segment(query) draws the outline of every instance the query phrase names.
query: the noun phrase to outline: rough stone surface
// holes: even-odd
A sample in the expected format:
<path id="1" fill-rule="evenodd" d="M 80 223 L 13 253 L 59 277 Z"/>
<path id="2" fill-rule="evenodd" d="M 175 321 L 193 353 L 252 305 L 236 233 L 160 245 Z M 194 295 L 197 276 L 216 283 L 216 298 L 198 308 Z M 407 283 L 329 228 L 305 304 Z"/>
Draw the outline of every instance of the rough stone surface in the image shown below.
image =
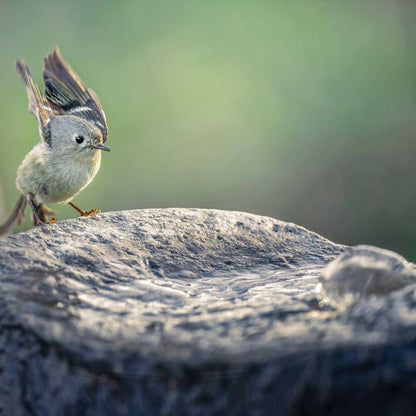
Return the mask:
<path id="1" fill-rule="evenodd" d="M 391 251 L 369 246 L 362 245 L 362 246 L 351 247 L 335 260 L 328 265 L 323 271 L 321 280 L 327 292 L 331 295 L 342 297 L 346 295 L 369 296 L 375 294 L 385 294 L 404 287 L 410 284 L 416 284 L 416 268 L 414 264 L 409 263 L 401 256 Z"/>
<path id="2" fill-rule="evenodd" d="M 347 307 L 328 299 L 321 289 L 326 280 L 319 281 L 322 269 L 346 249 L 296 225 L 244 213 L 209 210 L 164 209 L 116 212 L 62 222 L 15 235 L 0 243 L 0 415 L 164 415 L 363 414 L 407 414 L 416 404 L 416 288 L 411 279 L 405 286 L 357 298 Z M 413 267 L 398 259 L 397 273 Z"/>

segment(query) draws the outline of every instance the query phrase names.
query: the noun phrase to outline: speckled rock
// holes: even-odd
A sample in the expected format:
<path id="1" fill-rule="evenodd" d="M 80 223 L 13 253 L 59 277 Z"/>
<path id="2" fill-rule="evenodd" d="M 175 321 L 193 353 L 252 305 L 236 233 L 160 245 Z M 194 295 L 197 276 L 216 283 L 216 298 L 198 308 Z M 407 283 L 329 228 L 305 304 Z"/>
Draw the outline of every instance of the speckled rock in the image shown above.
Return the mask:
<path id="1" fill-rule="evenodd" d="M 297 225 L 245 213 L 194 209 L 157 209 L 108 213 L 61 222 L 15 235 L 0 243 L 0 415 L 184 415 L 343 414 L 372 412 L 405 414 L 416 402 L 416 287 L 411 281 L 396 290 L 360 297 L 347 307 L 328 300 L 322 289 L 321 270 L 347 249 Z"/>

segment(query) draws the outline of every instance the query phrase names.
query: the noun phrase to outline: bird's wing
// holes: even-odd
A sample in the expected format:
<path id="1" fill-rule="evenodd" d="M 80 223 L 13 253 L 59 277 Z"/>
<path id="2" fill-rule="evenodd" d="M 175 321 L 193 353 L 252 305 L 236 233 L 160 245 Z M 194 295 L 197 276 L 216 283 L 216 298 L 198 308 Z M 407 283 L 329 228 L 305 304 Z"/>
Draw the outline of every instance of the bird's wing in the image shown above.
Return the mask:
<path id="1" fill-rule="evenodd" d="M 35 117 L 38 121 L 39 125 L 39 130 L 41 138 L 49 145 L 51 144 L 50 123 L 49 125 L 50 117 L 53 113 L 53 112 L 48 103 L 42 95 L 29 70 L 26 64 L 23 60 L 16 60 L 16 69 L 25 85 L 28 97 L 28 109 Z"/>
<path id="2" fill-rule="evenodd" d="M 63 58 L 57 46 L 53 51 L 46 56 L 43 74 L 45 89 L 45 95 L 53 110 L 61 114 L 72 115 L 80 117 L 96 125 L 100 130 L 103 136 L 103 142 L 107 141 L 108 131 L 105 115 L 100 102 L 97 96 L 93 90 L 86 88 L 81 79 Z"/>

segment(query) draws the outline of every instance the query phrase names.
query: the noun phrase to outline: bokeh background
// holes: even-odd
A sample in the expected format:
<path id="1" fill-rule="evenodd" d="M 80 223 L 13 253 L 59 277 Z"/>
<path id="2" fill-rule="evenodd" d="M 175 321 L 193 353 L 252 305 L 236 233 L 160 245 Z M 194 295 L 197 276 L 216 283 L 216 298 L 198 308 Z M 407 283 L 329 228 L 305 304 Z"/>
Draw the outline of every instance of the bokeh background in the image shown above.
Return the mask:
<path id="1" fill-rule="evenodd" d="M 0 215 L 3 219 L 13 206 L 18 195 L 14 185 L 16 168 L 38 139 L 36 122 L 28 112 L 26 95 L 14 68 L 15 58 L 25 58 L 36 80 L 40 81 L 44 55 L 56 45 L 86 83 L 98 93 L 107 115 L 110 132 L 108 143 L 113 152 L 103 155 L 102 167 L 94 182 L 73 201 L 85 208 L 100 207 L 103 211 L 153 207 L 201 207 L 248 211 L 298 223 L 338 242 L 348 244 L 369 243 L 395 250 L 416 261 L 416 174 L 415 7 L 412 1 L 252 1 L 38 1 L 0 1 L 0 180 L 1 184 Z M 55 205 L 60 218 L 74 217 L 77 213 L 67 206 Z"/>

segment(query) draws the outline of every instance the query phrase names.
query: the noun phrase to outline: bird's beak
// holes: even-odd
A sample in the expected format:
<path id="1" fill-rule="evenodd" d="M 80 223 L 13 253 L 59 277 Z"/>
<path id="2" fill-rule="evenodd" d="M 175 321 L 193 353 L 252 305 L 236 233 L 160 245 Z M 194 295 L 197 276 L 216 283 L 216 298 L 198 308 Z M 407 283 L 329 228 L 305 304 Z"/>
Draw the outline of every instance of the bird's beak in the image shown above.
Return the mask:
<path id="1" fill-rule="evenodd" d="M 100 144 L 92 144 L 91 147 L 93 147 L 95 149 L 106 151 L 110 151 L 112 150 L 102 144 L 98 143 Z"/>

